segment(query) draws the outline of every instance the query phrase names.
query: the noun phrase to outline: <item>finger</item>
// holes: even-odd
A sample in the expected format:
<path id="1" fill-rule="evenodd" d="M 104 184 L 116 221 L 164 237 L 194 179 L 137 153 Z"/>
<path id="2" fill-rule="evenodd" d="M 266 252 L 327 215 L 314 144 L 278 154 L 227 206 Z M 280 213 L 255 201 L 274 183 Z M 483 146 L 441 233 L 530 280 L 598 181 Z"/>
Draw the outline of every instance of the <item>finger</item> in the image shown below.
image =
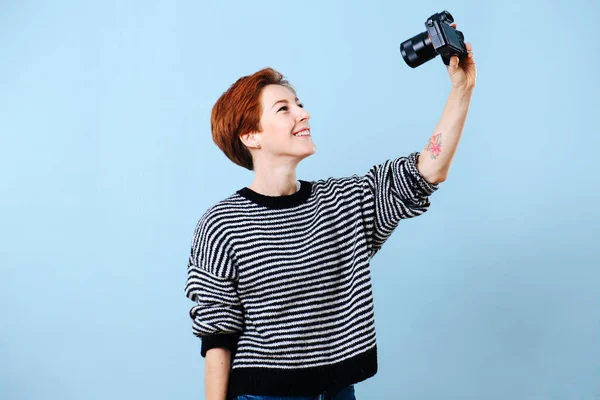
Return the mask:
<path id="1" fill-rule="evenodd" d="M 453 68 L 457 68 L 459 64 L 459 57 L 457 56 L 452 56 L 451 59 L 450 64 Z"/>
<path id="2" fill-rule="evenodd" d="M 472 51 L 472 47 L 471 43 L 467 43 L 465 44 L 467 51 Z"/>

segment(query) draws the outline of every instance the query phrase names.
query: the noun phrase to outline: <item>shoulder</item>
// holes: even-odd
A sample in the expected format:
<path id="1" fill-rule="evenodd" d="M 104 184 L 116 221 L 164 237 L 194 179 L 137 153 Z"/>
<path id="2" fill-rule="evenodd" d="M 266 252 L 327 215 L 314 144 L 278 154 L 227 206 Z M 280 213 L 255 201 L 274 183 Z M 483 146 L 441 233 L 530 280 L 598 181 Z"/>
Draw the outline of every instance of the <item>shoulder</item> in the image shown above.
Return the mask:
<path id="1" fill-rule="evenodd" d="M 360 199 L 364 196 L 365 189 L 367 182 L 365 174 L 352 173 L 341 177 L 329 177 L 312 181 L 314 196 L 322 201 L 326 201 L 336 199 L 336 201 L 342 200 L 353 201 Z"/>
<path id="2" fill-rule="evenodd" d="M 219 201 L 208 208 L 204 212 L 198 219 L 194 232 L 194 236 L 213 236 L 220 232 L 226 231 L 227 226 L 233 222 L 236 218 L 236 216 L 244 215 L 247 205 L 244 199 L 239 194 L 235 193 Z"/>
<path id="3" fill-rule="evenodd" d="M 342 191 L 345 192 L 354 188 L 359 188 L 361 185 L 362 177 L 358 175 L 355 174 L 341 177 L 330 177 L 311 181 L 313 189 L 316 193 L 334 193 Z"/>

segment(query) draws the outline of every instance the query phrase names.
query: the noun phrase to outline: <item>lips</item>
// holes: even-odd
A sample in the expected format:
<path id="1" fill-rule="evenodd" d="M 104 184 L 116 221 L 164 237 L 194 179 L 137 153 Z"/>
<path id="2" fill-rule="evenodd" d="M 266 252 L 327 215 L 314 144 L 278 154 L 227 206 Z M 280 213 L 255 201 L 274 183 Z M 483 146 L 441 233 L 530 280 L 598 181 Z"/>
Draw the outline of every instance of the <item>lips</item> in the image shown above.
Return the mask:
<path id="1" fill-rule="evenodd" d="M 293 132 L 293 136 L 299 137 L 304 136 L 310 136 L 310 129 L 308 128 L 304 128 L 294 133 Z"/>

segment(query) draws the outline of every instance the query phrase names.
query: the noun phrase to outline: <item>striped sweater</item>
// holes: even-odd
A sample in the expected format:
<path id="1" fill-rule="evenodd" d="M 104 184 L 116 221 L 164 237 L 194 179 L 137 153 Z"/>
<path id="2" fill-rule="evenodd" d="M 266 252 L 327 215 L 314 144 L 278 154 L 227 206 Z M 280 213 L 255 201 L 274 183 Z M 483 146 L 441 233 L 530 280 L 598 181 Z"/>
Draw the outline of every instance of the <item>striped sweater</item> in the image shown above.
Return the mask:
<path id="1" fill-rule="evenodd" d="M 365 175 L 312 181 L 300 180 L 301 188 L 294 194 L 274 197 L 262 195 L 245 187 L 208 209 L 199 220 L 193 235 L 185 293 L 195 304 L 190 311 L 193 333 L 202 339 L 202 357 L 212 347 L 225 347 L 233 351 L 229 387 L 230 397 L 242 394 L 293 396 L 308 396 L 354 384 L 373 376 L 377 371 L 377 351 L 369 263 L 402 219 L 418 216 L 428 210 L 430 196 L 439 186 L 427 182 L 416 168 L 419 152 L 373 166 Z"/>

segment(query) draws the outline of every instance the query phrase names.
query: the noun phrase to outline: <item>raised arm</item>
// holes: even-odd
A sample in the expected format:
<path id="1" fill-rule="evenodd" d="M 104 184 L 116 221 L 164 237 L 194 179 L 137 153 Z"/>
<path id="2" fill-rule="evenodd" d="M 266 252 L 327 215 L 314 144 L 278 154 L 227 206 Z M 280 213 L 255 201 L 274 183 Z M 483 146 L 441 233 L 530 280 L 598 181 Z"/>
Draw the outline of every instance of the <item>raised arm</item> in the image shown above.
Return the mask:
<path id="1" fill-rule="evenodd" d="M 464 127 L 476 81 L 476 70 L 471 43 L 465 43 L 470 55 L 459 63 L 458 57 L 452 57 L 450 64 L 447 68 L 452 84 L 452 88 L 439 121 L 434 132 L 419 157 L 417 167 L 427 181 L 434 184 L 442 182 L 446 179 Z"/>

